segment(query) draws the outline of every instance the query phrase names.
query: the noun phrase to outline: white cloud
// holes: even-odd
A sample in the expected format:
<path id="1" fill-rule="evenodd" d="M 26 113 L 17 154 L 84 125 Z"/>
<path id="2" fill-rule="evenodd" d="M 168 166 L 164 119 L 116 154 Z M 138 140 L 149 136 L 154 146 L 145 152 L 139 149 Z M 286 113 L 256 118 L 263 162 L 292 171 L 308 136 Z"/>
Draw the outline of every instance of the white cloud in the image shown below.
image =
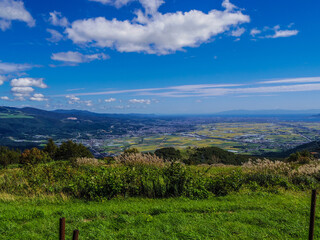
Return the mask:
<path id="1" fill-rule="evenodd" d="M 34 92 L 34 88 L 33 87 L 43 88 L 47 88 L 47 85 L 43 83 L 43 79 L 27 78 L 19 78 L 11 80 L 10 84 L 12 88 L 11 89 L 12 94 L 20 100 L 24 100 L 25 97 L 29 97 L 32 92 Z"/>
<path id="2" fill-rule="evenodd" d="M 68 102 L 69 104 L 80 103 L 80 98 L 77 97 L 73 95 L 67 95 L 66 98 L 70 100 Z"/>
<path id="3" fill-rule="evenodd" d="M 10 100 L 9 97 L 5 96 L 1 96 L 3 97 L 0 97 L 1 100 L 9 101 Z"/>
<path id="4" fill-rule="evenodd" d="M 131 21 L 128 20 L 122 21 L 115 19 L 111 20 L 101 17 L 75 21 L 66 31 L 69 39 L 78 44 L 92 44 L 104 48 L 113 48 L 120 52 L 145 52 L 151 54 L 168 54 L 177 51 L 181 51 L 186 47 L 196 47 L 203 43 L 207 42 L 217 35 L 227 31 L 232 27 L 236 27 L 240 24 L 250 22 L 249 16 L 245 15 L 240 11 L 230 11 L 235 8 L 230 6 L 228 1 L 222 2 L 227 9 L 226 11 L 213 10 L 208 13 L 204 13 L 197 10 L 193 10 L 185 13 L 181 12 L 162 14 L 158 12 L 150 17 L 142 14 L 141 11 L 137 12 L 138 17 Z"/>
<path id="5" fill-rule="evenodd" d="M 151 100 L 147 99 L 133 99 L 129 100 L 130 103 L 137 104 L 135 103 L 144 104 L 151 104 Z"/>
<path id="6" fill-rule="evenodd" d="M 27 23 L 29 27 L 31 27 L 35 26 L 35 21 L 29 12 L 25 9 L 23 1 L 7 0 L 1 0 L 0 3 L 0 29 L 3 31 L 11 27 L 11 21 L 18 20 L 18 21 L 22 21 Z"/>
<path id="7" fill-rule="evenodd" d="M 91 107 L 89 106 L 93 106 L 92 100 L 86 100 L 88 101 L 83 101 L 83 102 L 85 105 Z"/>
<path id="8" fill-rule="evenodd" d="M 222 6 L 225 8 L 226 8 L 227 11 L 231 11 L 237 8 L 236 6 L 229 2 L 231 1 L 228 0 L 223 0 Z"/>
<path id="9" fill-rule="evenodd" d="M 103 4 L 106 4 L 116 6 L 118 8 L 128 4 L 130 2 L 135 1 L 133 0 L 88 0 L 90 1 L 99 2 Z"/>
<path id="10" fill-rule="evenodd" d="M 300 32 L 297 30 L 281 30 L 281 29 L 280 25 L 275 25 L 277 26 L 271 27 L 265 26 L 262 31 L 255 28 L 251 30 L 250 34 L 254 37 L 257 35 L 260 35 L 259 37 L 262 38 L 272 38 L 289 37 L 294 36 L 298 34 Z M 264 32 L 265 34 L 261 36 L 261 35 L 260 34 Z M 294 25 L 292 24 L 288 25 L 291 27 Z M 267 32 L 269 33 L 266 33 Z"/>
<path id="11" fill-rule="evenodd" d="M 6 20 L 2 19 L 0 19 L 0 28 L 3 32 L 4 31 L 10 28 L 11 26 L 11 21 Z"/>
<path id="12" fill-rule="evenodd" d="M 63 35 L 57 31 L 53 29 L 47 29 L 47 32 L 51 34 L 51 37 L 46 39 L 49 41 L 52 42 L 58 42 L 63 39 Z"/>
<path id="13" fill-rule="evenodd" d="M 131 2 L 135 1 L 139 1 L 145 10 L 146 14 L 148 14 L 152 15 L 156 13 L 158 9 L 164 2 L 163 0 L 88 0 L 90 1 L 99 2 L 103 4 L 113 5 L 114 6 L 118 8 L 119 8 L 126 5 Z"/>
<path id="14" fill-rule="evenodd" d="M 70 51 L 68 52 L 64 52 L 56 53 L 52 54 L 51 59 L 53 60 L 71 63 L 75 63 L 75 64 L 79 63 L 90 62 L 96 60 L 104 60 L 109 58 L 109 56 L 108 56 L 103 53 L 89 55 L 85 55 L 78 52 L 74 52 Z"/>
<path id="15" fill-rule="evenodd" d="M 258 30 L 257 28 L 255 28 L 250 31 L 250 35 L 254 37 L 262 32 L 260 31 L 262 30 Z"/>
<path id="16" fill-rule="evenodd" d="M 151 15 L 155 14 L 158 11 L 159 7 L 165 2 L 162 0 L 139 0 L 140 4 L 141 3 L 145 10 L 146 14 L 150 14 Z"/>
<path id="17" fill-rule="evenodd" d="M 0 85 L 1 85 L 5 82 L 7 78 L 4 76 L 0 75 Z"/>
<path id="18" fill-rule="evenodd" d="M 72 105 L 73 104 L 83 104 L 87 106 L 91 106 L 93 105 L 92 100 L 86 100 L 82 101 L 79 97 L 77 97 L 74 95 L 67 95 L 66 98 L 68 99 L 68 103 Z"/>
<path id="19" fill-rule="evenodd" d="M 239 37 L 246 31 L 245 28 L 238 28 L 236 29 L 231 32 L 231 35 L 235 37 Z"/>
<path id="20" fill-rule="evenodd" d="M 5 63 L 0 61 L 0 74 L 6 74 L 11 73 L 24 71 L 32 68 L 34 66 L 27 64 L 21 64 L 9 63 Z"/>
<path id="21" fill-rule="evenodd" d="M 150 96 L 173 97 L 204 97 L 213 96 L 236 95 L 260 94 L 262 93 L 271 94 L 275 93 L 298 92 L 320 91 L 320 77 L 314 77 L 312 78 L 297 78 L 273 80 L 246 84 L 207 84 L 187 85 L 175 86 L 160 88 L 138 89 L 118 90 L 103 92 L 80 93 L 79 95 L 87 96 L 94 95 L 107 95 L 114 94 L 133 93 L 140 96 Z M 146 99 L 130 99 L 129 103 L 142 103 L 149 104 L 153 101 Z M 274 86 L 267 85 L 263 86 L 258 86 L 262 84 L 274 84 Z M 304 84 L 297 84 L 302 83 Z"/>
<path id="22" fill-rule="evenodd" d="M 272 80 L 259 82 L 261 84 L 270 84 L 293 83 L 305 83 L 320 82 L 320 77 L 308 77 L 306 78 L 292 78 L 276 80 Z"/>
<path id="23" fill-rule="evenodd" d="M 23 99 L 23 98 L 28 96 L 35 90 L 31 87 L 12 87 L 11 90 L 14 96 L 15 96 L 21 99 L 22 101 Z"/>
<path id="24" fill-rule="evenodd" d="M 41 94 L 34 94 L 31 98 L 30 96 L 30 100 L 35 101 L 47 101 L 48 99 L 43 96 L 45 95 Z"/>
<path id="25" fill-rule="evenodd" d="M 47 88 L 47 85 L 44 83 L 42 78 L 17 78 L 19 79 L 15 79 L 11 80 L 11 86 L 14 87 L 34 87 L 43 88 Z"/>
<path id="26" fill-rule="evenodd" d="M 66 17 L 63 17 L 61 13 L 56 11 L 52 12 L 50 12 L 49 15 L 50 15 L 49 20 L 52 25 L 56 26 L 67 27 L 69 24 L 69 22 Z"/>
<path id="27" fill-rule="evenodd" d="M 108 103 L 113 102 L 117 101 L 116 100 L 115 98 L 111 98 L 103 100 Z"/>
<path id="28" fill-rule="evenodd" d="M 294 36 L 298 34 L 300 32 L 297 30 L 276 30 L 274 34 L 273 35 L 269 35 L 265 37 L 268 38 L 273 38 L 288 37 Z"/>

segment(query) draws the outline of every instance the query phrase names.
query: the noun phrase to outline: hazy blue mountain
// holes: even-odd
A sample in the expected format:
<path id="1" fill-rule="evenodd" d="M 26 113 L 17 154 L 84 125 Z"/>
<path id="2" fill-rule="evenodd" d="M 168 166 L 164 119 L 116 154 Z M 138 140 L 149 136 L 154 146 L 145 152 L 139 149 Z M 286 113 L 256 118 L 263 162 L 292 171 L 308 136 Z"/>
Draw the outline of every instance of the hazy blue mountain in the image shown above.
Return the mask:
<path id="1" fill-rule="evenodd" d="M 320 112 L 320 110 L 319 109 L 299 110 L 284 110 L 278 109 L 280 110 L 233 110 L 216 113 L 216 115 L 301 115 L 312 115 L 319 114 Z"/>

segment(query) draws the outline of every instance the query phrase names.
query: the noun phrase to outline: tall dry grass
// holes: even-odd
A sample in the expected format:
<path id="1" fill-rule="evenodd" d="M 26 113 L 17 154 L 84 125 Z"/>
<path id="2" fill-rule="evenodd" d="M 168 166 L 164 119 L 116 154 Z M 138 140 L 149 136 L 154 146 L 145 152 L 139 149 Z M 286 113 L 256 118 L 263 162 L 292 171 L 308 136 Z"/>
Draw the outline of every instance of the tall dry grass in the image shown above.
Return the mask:
<path id="1" fill-rule="evenodd" d="M 243 168 L 245 171 L 261 173 L 274 174 L 279 174 L 289 176 L 314 176 L 320 173 L 320 161 L 318 160 L 312 162 L 307 164 L 299 164 L 296 162 L 290 162 L 272 161 L 268 159 L 259 159 L 255 161 L 247 161 L 249 162 L 243 164 Z"/>
<path id="2" fill-rule="evenodd" d="M 118 164 L 129 166 L 149 166 L 162 167 L 166 166 L 167 163 L 161 158 L 160 158 L 155 155 L 138 153 L 132 153 L 128 154 L 124 154 L 115 157 L 115 163 Z"/>

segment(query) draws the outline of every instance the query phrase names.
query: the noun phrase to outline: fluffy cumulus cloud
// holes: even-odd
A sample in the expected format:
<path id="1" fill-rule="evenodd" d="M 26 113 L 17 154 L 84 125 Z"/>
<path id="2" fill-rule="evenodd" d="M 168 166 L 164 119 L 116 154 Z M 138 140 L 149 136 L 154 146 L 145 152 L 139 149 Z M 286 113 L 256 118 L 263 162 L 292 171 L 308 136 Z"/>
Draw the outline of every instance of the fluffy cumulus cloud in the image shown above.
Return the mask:
<path id="1" fill-rule="evenodd" d="M 34 87 L 41 88 L 47 88 L 47 86 L 44 82 L 43 84 L 43 79 L 27 78 L 17 78 L 12 80 L 11 80 L 10 84 L 12 88 L 11 89 L 12 94 L 17 98 L 20 100 L 25 100 L 26 97 L 30 97 L 30 96 L 34 91 Z"/>
<path id="2" fill-rule="evenodd" d="M 109 58 L 109 56 L 103 53 L 102 53 L 87 55 L 81 54 L 83 53 L 68 51 L 70 52 L 64 52 L 56 53 L 52 54 L 51 59 L 56 61 L 60 61 L 68 63 L 75 64 L 87 62 L 90 62 L 96 60 L 104 60 Z"/>
<path id="3" fill-rule="evenodd" d="M 142 104 L 151 104 L 151 100 L 147 99 L 133 99 L 129 100 L 130 103 L 137 104 L 135 103 Z"/>
<path id="4" fill-rule="evenodd" d="M 32 27 L 35 25 L 35 21 L 31 15 L 25 8 L 23 1 L 7 0 L 1 0 L 0 3 L 0 29 L 3 31 L 11 27 L 11 22 L 15 20 L 20 21 L 27 22 L 28 26 Z"/>
<path id="5" fill-rule="evenodd" d="M 80 103 L 80 98 L 77 97 L 73 95 L 67 95 L 66 98 L 68 99 L 68 103 L 71 104 Z"/>
<path id="6" fill-rule="evenodd" d="M 117 100 L 114 98 L 111 98 L 103 100 L 107 103 L 115 102 Z"/>
<path id="7" fill-rule="evenodd" d="M 67 18 L 62 16 L 63 15 L 59 12 L 55 11 L 54 12 L 50 12 L 49 15 L 50 15 L 49 20 L 50 23 L 55 26 L 67 27 L 69 24 L 69 22 Z"/>
<path id="8" fill-rule="evenodd" d="M 0 99 L 2 100 L 9 101 L 10 100 L 8 96 L 1 96 Z"/>
<path id="9" fill-rule="evenodd" d="M 31 98 L 30 96 L 30 100 L 35 101 L 47 101 L 48 99 L 43 96 L 45 95 L 41 94 L 34 94 Z"/>
<path id="10" fill-rule="evenodd" d="M 81 100 L 80 98 L 73 95 L 67 95 L 66 97 L 68 100 L 68 104 L 83 104 L 89 107 L 93 105 L 92 100 Z"/>
<path id="11" fill-rule="evenodd" d="M 223 4 L 226 9 L 224 11 L 214 10 L 206 13 L 196 10 L 192 10 L 188 12 L 180 12 L 163 14 L 157 11 L 151 16 L 140 11 L 137 12 L 137 17 L 131 21 L 128 20 L 122 21 L 115 19 L 109 20 L 103 17 L 84 19 L 86 20 L 78 20 L 72 23 L 66 30 L 67 35 L 74 43 L 81 44 L 91 44 L 101 47 L 113 48 L 120 52 L 145 52 L 151 54 L 167 54 L 182 50 L 186 47 L 196 47 L 210 40 L 214 37 L 231 29 L 237 27 L 241 24 L 250 22 L 249 16 L 243 14 L 240 10 L 236 10 L 234 5 L 225 0 Z M 141 1 L 139 2 L 144 2 L 146 11 L 154 11 L 163 1 Z"/>
<path id="12" fill-rule="evenodd" d="M 11 86 L 14 87 L 34 87 L 43 88 L 47 88 L 47 85 L 44 83 L 42 78 L 19 78 L 11 80 Z"/>

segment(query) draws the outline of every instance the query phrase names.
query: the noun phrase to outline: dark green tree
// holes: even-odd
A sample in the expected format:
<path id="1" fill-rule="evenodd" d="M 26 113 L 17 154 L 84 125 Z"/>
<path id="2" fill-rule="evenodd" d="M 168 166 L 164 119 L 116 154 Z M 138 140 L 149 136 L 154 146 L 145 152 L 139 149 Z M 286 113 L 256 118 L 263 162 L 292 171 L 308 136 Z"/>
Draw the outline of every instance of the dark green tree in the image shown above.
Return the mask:
<path id="1" fill-rule="evenodd" d="M 53 139 L 50 138 L 48 141 L 48 142 L 44 148 L 43 151 L 49 154 L 49 156 L 53 159 L 55 159 L 55 156 L 57 152 L 58 147 L 53 140 Z"/>
<path id="2" fill-rule="evenodd" d="M 135 154 L 139 153 L 139 150 L 136 148 L 129 148 L 125 150 L 124 149 L 124 154 Z"/>
<path id="3" fill-rule="evenodd" d="M 15 164 L 20 162 L 19 161 L 21 153 L 20 151 L 16 150 L 9 149 L 8 147 L 0 146 L 0 166 L 6 167 L 11 164 Z"/>
<path id="4" fill-rule="evenodd" d="M 165 148 L 158 149 L 153 153 L 157 156 L 167 161 L 171 161 L 180 160 L 182 158 L 181 153 L 180 151 L 175 149 L 176 148 L 171 147 L 167 147 Z"/>
<path id="5" fill-rule="evenodd" d="M 73 142 L 70 140 L 67 141 L 62 143 L 57 150 L 56 155 L 56 159 L 59 160 L 69 160 L 73 158 L 81 157 L 85 157 L 92 158 L 94 157 L 90 150 L 82 144 L 78 144 Z"/>

